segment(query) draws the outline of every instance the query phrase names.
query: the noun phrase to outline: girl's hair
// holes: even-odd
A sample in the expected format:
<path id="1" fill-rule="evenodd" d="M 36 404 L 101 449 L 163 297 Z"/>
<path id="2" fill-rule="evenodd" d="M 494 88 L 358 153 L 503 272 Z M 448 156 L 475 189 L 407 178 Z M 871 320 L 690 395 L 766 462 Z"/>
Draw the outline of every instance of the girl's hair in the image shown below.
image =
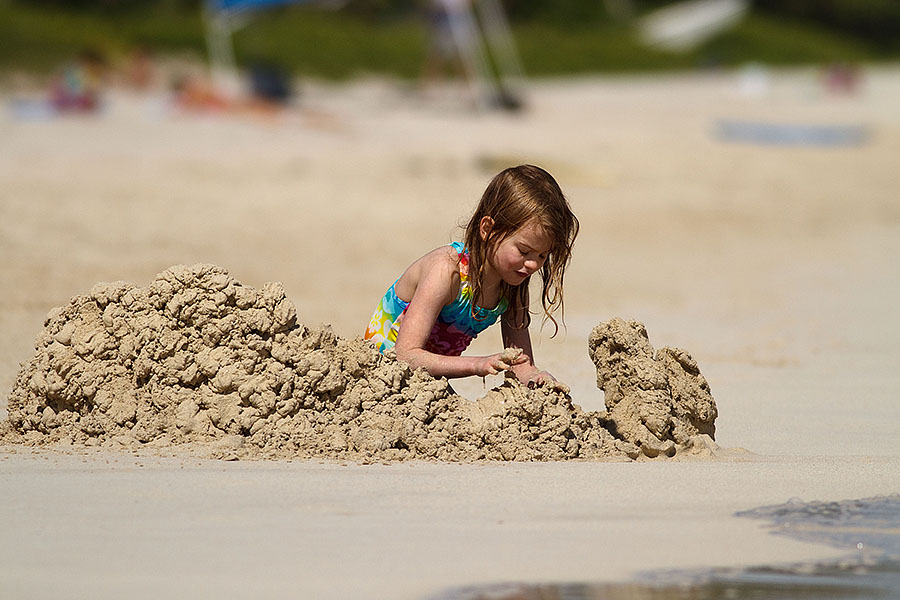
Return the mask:
<path id="1" fill-rule="evenodd" d="M 560 187 L 550 174 L 537 166 L 522 165 L 503 170 L 491 180 L 466 228 L 465 242 L 470 254 L 470 271 L 469 278 L 473 294 L 473 316 L 476 301 L 482 290 L 486 264 L 501 242 L 515 232 L 533 220 L 540 225 L 551 240 L 551 248 L 540 271 L 542 283 L 541 299 L 545 321 L 549 319 L 554 325 L 554 337 L 560 328 L 552 313 L 563 308 L 563 279 L 565 270 L 571 259 L 573 244 L 579 230 L 579 221 L 572 212 Z M 530 320 L 528 291 L 530 278 L 518 286 L 501 283 L 501 295 L 509 300 L 508 322 L 518 329 L 528 327 Z M 481 238 L 480 224 L 485 215 L 493 220 L 493 226 L 485 240 Z"/>

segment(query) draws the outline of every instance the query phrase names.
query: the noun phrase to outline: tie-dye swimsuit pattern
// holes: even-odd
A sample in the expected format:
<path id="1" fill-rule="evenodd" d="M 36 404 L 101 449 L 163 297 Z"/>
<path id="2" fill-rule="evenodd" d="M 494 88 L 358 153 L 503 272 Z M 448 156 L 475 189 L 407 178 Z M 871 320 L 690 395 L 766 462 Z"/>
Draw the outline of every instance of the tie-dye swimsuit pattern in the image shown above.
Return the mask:
<path id="1" fill-rule="evenodd" d="M 459 356 L 479 333 L 495 323 L 508 307 L 508 301 L 503 297 L 494 309 L 486 309 L 476 306 L 474 317 L 472 313 L 472 292 L 468 279 L 468 253 L 461 242 L 454 242 L 450 245 L 459 255 L 460 288 L 456 299 L 451 303 L 443 307 L 424 347 L 427 351 L 448 356 Z M 376 343 L 380 352 L 392 348 L 396 341 L 401 322 L 409 303 L 399 298 L 395 291 L 396 281 L 388 290 L 376 309 L 363 337 Z"/>

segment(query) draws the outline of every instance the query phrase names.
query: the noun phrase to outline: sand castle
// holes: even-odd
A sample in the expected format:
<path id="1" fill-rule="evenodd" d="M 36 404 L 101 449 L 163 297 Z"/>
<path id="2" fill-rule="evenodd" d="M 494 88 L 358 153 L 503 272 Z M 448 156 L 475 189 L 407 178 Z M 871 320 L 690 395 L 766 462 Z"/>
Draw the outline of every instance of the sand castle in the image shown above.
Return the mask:
<path id="1" fill-rule="evenodd" d="M 654 353 L 643 324 L 617 319 L 596 326 L 589 339 L 589 354 L 597 369 L 598 386 L 605 391 L 607 412 L 584 412 L 565 391 L 545 386 L 530 389 L 511 377 L 474 403 L 454 393 L 449 383 L 379 353 L 368 341 L 338 338 L 327 325 L 311 329 L 298 322 L 296 310 L 279 283 L 268 283 L 258 290 L 241 284 L 220 267 L 200 264 L 171 267 L 144 288 L 122 282 L 102 283 L 50 312 L 35 344 L 36 352 L 19 372 L 8 402 L 9 421 L 1 425 L 5 441 L 30 444 L 67 444 L 129 448 L 195 444 L 219 458 L 324 458 L 366 462 L 423 459 L 454 461 L 493 460 L 629 460 L 713 451 L 716 405 L 695 361 L 683 350 L 668 347 Z"/>

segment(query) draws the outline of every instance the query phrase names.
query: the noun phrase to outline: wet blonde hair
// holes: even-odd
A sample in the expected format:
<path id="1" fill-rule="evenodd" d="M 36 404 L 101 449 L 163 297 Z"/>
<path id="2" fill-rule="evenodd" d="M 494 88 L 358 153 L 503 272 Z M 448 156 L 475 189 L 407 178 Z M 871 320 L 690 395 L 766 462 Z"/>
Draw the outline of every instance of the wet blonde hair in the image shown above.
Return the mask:
<path id="1" fill-rule="evenodd" d="M 524 226 L 535 220 L 551 240 L 551 247 L 540 272 L 542 284 L 541 299 L 545 321 L 550 320 L 554 326 L 554 337 L 560 328 L 553 314 L 558 308 L 564 320 L 563 293 L 563 281 L 565 270 L 571 259 L 573 244 L 579 230 L 579 221 L 572 212 L 564 195 L 554 178 L 545 170 L 533 165 L 521 165 L 503 170 L 490 181 L 466 228 L 465 243 L 469 253 L 469 279 L 474 299 L 480 298 L 483 287 L 485 267 L 501 242 Z M 526 328 L 532 319 L 529 310 L 529 278 L 516 287 L 502 282 L 501 293 L 510 303 L 504 319 L 516 329 Z M 483 217 L 490 217 L 494 223 L 485 239 L 481 239 L 480 226 Z"/>

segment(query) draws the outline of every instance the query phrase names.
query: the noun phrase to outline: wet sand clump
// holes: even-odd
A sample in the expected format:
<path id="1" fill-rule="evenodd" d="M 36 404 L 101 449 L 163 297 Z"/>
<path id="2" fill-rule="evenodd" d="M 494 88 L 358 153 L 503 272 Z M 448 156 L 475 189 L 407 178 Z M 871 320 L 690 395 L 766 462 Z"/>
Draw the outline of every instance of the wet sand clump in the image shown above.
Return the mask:
<path id="1" fill-rule="evenodd" d="M 597 386 L 603 390 L 611 429 L 615 435 L 640 447 L 647 457 L 674 456 L 678 446 L 685 447 L 714 439 L 717 409 L 708 384 L 691 355 L 680 348 L 664 347 L 656 352 L 650 343 L 646 329 L 640 322 L 615 318 L 594 328 L 589 338 L 589 354 L 597 369 Z"/>
<path id="2" fill-rule="evenodd" d="M 663 442 L 662 455 L 695 447 L 697 434 L 711 434 L 716 409 L 707 388 L 695 385 L 703 376 L 681 374 L 696 366 L 684 352 L 664 349 L 661 363 L 672 382 L 682 382 L 675 401 L 649 397 L 650 409 L 636 407 L 645 397 L 625 394 L 608 413 L 583 412 L 564 391 L 545 386 L 530 389 L 510 377 L 475 403 L 456 395 L 448 383 L 380 353 L 366 340 L 338 338 L 327 325 L 311 329 L 298 322 L 296 310 L 279 283 L 268 283 L 258 290 L 241 284 L 219 266 L 172 266 L 144 288 L 121 282 L 97 284 L 91 291 L 50 312 L 35 344 L 36 354 L 21 367 L 9 399 L 5 441 L 37 445 L 56 444 L 133 448 L 188 444 L 222 458 L 266 457 L 329 458 L 360 461 L 421 459 L 456 460 L 625 460 L 654 455 L 651 449 L 660 445 L 647 436 L 647 430 Z M 699 389 L 713 409 L 699 416 L 693 396 Z M 620 391 L 631 389 L 624 371 L 615 377 L 603 376 Z M 601 360 L 609 343 L 592 339 L 592 358 Z M 608 359 L 613 371 L 624 356 L 647 358 L 635 352 Z M 607 384 L 607 406 L 612 390 Z"/>

